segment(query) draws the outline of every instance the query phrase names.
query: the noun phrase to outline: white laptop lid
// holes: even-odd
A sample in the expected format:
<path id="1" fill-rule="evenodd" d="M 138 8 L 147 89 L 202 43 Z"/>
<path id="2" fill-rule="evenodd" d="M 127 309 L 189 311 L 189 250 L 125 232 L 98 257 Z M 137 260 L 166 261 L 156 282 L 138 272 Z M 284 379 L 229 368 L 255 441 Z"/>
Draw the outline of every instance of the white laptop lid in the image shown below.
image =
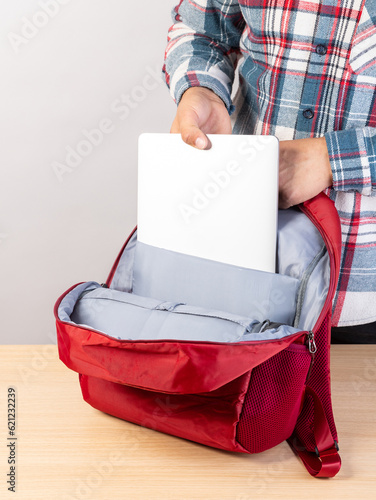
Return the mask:
<path id="1" fill-rule="evenodd" d="M 278 139 L 273 136 L 207 135 L 213 146 L 208 150 L 198 150 L 184 143 L 179 134 L 147 134 L 139 136 L 138 181 L 138 240 L 146 244 L 186 254 L 243 267 L 275 272 L 278 201 Z"/>

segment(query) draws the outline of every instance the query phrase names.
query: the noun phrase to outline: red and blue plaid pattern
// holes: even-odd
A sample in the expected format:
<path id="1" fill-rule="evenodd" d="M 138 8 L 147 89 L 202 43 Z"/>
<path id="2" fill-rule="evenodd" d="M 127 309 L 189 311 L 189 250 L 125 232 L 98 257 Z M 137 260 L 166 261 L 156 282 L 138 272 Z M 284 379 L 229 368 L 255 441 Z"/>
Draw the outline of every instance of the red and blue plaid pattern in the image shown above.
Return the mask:
<path id="1" fill-rule="evenodd" d="M 174 22 L 169 31 L 163 71 L 172 96 L 177 103 L 186 89 L 193 86 L 205 86 L 217 93 L 225 103 L 233 119 L 233 134 L 274 134 L 281 140 L 325 136 L 333 173 L 333 187 L 327 191 L 335 203 L 341 220 L 343 241 L 341 272 L 333 309 L 333 326 L 345 326 L 376 321 L 376 50 L 376 0 L 238 0 L 181 0 L 172 13 Z M 232 87 L 236 66 L 239 65 L 239 84 L 236 94 L 232 97 Z"/>

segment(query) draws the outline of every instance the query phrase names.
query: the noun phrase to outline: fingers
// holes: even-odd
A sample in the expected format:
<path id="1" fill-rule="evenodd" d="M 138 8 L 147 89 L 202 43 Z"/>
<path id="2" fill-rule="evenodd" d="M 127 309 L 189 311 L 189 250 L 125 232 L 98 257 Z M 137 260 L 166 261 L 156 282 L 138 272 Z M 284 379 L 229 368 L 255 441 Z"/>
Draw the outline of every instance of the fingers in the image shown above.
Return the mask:
<path id="1" fill-rule="evenodd" d="M 200 98 L 198 104 L 193 102 L 192 95 L 184 100 L 178 110 L 177 117 L 179 124 L 179 129 L 183 141 L 187 144 L 198 149 L 206 149 L 208 142 L 208 140 L 205 134 L 201 129 L 203 120 L 203 111 L 206 107 L 204 103 Z"/>
<path id="2" fill-rule="evenodd" d="M 196 148 L 201 150 L 210 148 L 211 144 L 208 138 L 205 134 L 193 120 L 189 117 L 187 118 L 186 116 L 180 117 L 177 115 L 174 120 L 170 129 L 170 133 L 180 133 L 183 141 L 189 145 Z"/>
<path id="3" fill-rule="evenodd" d="M 187 144 L 198 149 L 202 150 L 211 148 L 211 142 L 206 134 L 229 134 L 232 132 L 231 121 L 226 107 L 221 98 L 216 95 L 213 91 L 204 87 L 191 87 L 185 91 L 178 106 L 177 113 L 170 130 L 171 133 L 180 133 L 183 141 Z"/>
<path id="4" fill-rule="evenodd" d="M 278 208 L 281 209 L 287 209 L 293 206 L 293 204 L 291 204 L 290 200 L 286 199 L 283 195 L 280 194 L 279 199 Z"/>
<path id="5" fill-rule="evenodd" d="M 186 90 L 183 95 L 178 106 L 177 113 L 171 128 L 171 133 L 180 133 L 183 141 L 187 144 L 200 150 L 209 149 L 211 145 L 206 133 L 216 133 L 218 113 L 218 109 L 227 112 L 223 102 L 214 92 L 209 89 L 200 87 L 193 87 Z"/>
<path id="6" fill-rule="evenodd" d="M 198 149 L 204 150 L 208 147 L 209 143 L 207 136 L 202 132 L 198 126 L 190 124 L 184 124 L 181 130 L 181 135 L 184 142 Z"/>

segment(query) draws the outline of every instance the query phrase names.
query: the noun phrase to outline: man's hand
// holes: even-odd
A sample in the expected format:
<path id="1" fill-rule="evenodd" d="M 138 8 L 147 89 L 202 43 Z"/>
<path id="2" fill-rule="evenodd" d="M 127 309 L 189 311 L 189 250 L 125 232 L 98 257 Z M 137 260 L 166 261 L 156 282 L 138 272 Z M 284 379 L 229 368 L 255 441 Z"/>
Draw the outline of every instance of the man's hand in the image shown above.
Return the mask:
<path id="1" fill-rule="evenodd" d="M 211 146 L 206 134 L 231 134 L 232 130 L 230 118 L 226 107 L 223 101 L 214 92 L 207 88 L 203 87 L 191 87 L 185 91 L 179 103 L 176 116 L 173 122 L 170 133 L 180 133 L 184 142 L 199 149 L 207 149 Z"/>
<path id="2" fill-rule="evenodd" d="M 284 209 L 303 202 L 315 196 L 328 187 L 332 185 L 333 179 L 325 138 L 309 138 L 285 141 L 280 141 L 279 178 L 279 207 Z"/>

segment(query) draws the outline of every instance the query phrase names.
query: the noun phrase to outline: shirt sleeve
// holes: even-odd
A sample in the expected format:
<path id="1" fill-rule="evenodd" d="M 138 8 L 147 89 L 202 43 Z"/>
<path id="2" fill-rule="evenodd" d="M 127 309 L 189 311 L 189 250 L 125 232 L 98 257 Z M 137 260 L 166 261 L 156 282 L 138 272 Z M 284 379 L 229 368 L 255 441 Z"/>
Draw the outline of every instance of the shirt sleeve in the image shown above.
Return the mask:
<path id="1" fill-rule="evenodd" d="M 367 196 L 376 196 L 376 128 L 370 127 L 359 127 L 346 130 L 328 132 L 325 135 L 333 176 L 333 188 L 338 191 L 355 191 Z"/>
<path id="2" fill-rule="evenodd" d="M 168 42 L 162 71 L 174 101 L 178 104 L 182 95 L 189 87 L 198 86 L 206 87 L 214 91 L 224 102 L 230 114 L 233 112 L 234 108 L 231 101 L 231 95 L 234 73 L 240 52 L 239 45 L 240 38 L 245 24 L 238 1 L 230 0 L 182 0 L 172 11 L 172 18 L 174 22 L 168 32 Z"/>

